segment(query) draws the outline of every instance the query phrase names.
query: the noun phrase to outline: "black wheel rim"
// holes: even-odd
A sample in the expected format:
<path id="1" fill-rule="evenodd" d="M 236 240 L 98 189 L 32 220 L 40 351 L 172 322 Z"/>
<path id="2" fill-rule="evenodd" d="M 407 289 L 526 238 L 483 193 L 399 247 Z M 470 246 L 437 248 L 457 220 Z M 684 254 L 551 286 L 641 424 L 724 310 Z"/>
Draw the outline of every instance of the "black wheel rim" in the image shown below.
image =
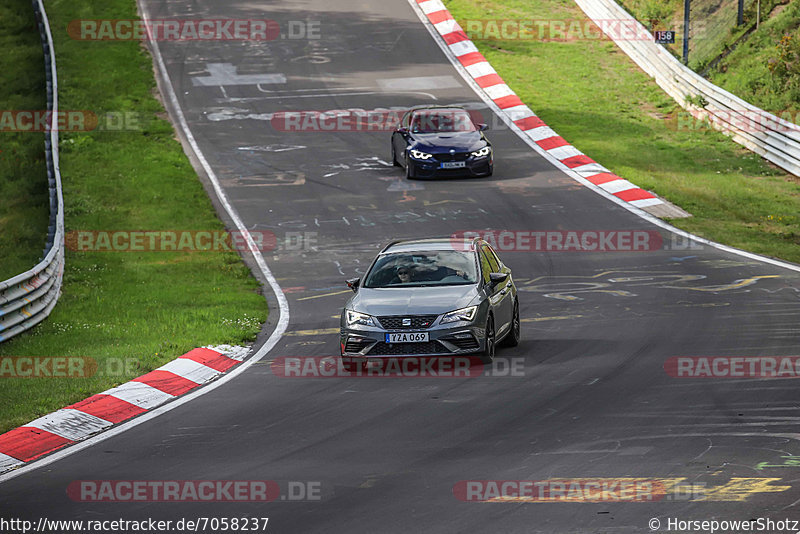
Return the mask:
<path id="1" fill-rule="evenodd" d="M 514 333 L 515 338 L 518 339 L 520 335 L 520 329 L 521 329 L 520 325 L 519 308 L 518 304 L 515 304 L 514 313 L 513 323 Z"/>

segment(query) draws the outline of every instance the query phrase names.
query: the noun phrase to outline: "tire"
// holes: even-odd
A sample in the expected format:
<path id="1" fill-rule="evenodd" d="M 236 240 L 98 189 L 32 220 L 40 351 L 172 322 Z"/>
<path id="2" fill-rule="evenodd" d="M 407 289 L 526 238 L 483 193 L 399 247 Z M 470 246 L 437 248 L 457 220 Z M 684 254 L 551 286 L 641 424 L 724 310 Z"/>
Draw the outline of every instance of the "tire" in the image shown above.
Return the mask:
<path id="1" fill-rule="evenodd" d="M 402 166 L 397 162 L 396 156 L 396 152 L 393 141 L 392 143 L 391 154 L 392 162 L 393 166 L 398 167 Z"/>
<path id="2" fill-rule="evenodd" d="M 502 346 L 509 347 L 515 347 L 519 345 L 520 339 L 521 329 L 519 313 L 519 306 L 518 301 L 515 300 L 511 329 L 503 340 L 502 342 Z"/>
<path id="3" fill-rule="evenodd" d="M 411 165 L 408 156 L 406 156 L 405 163 L 406 163 L 405 168 L 405 177 L 407 180 L 411 180 L 415 179 L 415 178 L 411 172 Z"/>
<path id="4" fill-rule="evenodd" d="M 490 364 L 494 361 L 496 348 L 496 342 L 494 324 L 494 318 L 490 315 L 487 321 L 485 346 L 484 351 L 480 353 L 480 359 L 483 364 Z"/>

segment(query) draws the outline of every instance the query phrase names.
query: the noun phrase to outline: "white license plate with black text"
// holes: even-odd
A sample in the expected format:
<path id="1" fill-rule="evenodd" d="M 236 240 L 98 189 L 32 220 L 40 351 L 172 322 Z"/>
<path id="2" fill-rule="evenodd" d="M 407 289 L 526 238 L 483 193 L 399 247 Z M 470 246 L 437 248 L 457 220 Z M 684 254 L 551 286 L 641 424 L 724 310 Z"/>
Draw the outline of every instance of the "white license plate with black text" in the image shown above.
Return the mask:
<path id="1" fill-rule="evenodd" d="M 466 162 L 461 161 L 457 161 L 455 162 L 442 162 L 441 164 L 441 168 L 446 169 L 464 168 L 466 166 Z"/>
<path id="2" fill-rule="evenodd" d="M 429 333 L 425 332 L 403 332 L 401 333 L 385 333 L 385 339 L 386 343 L 404 343 L 429 342 Z"/>

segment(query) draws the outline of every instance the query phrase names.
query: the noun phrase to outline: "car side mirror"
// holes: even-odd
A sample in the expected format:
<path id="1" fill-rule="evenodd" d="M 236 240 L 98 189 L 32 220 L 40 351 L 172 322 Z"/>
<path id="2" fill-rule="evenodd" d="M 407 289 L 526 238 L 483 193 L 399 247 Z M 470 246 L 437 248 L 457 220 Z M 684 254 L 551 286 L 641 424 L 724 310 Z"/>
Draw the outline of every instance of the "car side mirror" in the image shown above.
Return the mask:
<path id="1" fill-rule="evenodd" d="M 357 292 L 358 289 L 360 285 L 360 278 L 355 278 L 347 280 L 346 279 L 346 284 L 353 292 Z"/>
<path id="2" fill-rule="evenodd" d="M 477 124 L 480 131 L 486 131 L 490 129 L 489 125 L 484 123 Z"/>
<path id="3" fill-rule="evenodd" d="M 408 129 L 408 128 L 400 126 L 401 127 L 398 127 L 396 131 L 401 134 L 407 134 L 409 130 Z"/>
<path id="4" fill-rule="evenodd" d="M 490 281 L 492 288 L 506 281 L 509 275 L 506 273 L 498 273 L 494 272 L 490 274 Z"/>

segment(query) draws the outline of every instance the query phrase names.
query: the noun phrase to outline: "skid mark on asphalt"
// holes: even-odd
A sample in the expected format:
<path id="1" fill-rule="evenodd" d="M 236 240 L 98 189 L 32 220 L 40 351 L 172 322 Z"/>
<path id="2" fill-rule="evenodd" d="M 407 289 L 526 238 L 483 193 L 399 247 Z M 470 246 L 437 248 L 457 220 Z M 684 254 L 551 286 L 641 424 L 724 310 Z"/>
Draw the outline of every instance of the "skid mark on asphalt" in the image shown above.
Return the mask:
<path id="1" fill-rule="evenodd" d="M 288 331 L 283 335 L 288 336 L 304 336 L 327 335 L 337 334 L 341 331 L 337 326 L 336 328 L 318 329 L 300 330 L 292 331 Z"/>
<path id="2" fill-rule="evenodd" d="M 296 301 L 302 301 L 321 298 L 349 293 L 352 291 L 348 289 L 344 290 L 320 295 L 316 295 L 300 298 Z"/>
<path id="3" fill-rule="evenodd" d="M 781 275 L 760 275 L 721 284 L 704 286 L 676 285 L 704 280 L 707 275 L 693 274 L 676 274 L 660 271 L 651 272 L 633 271 L 620 271 L 612 270 L 593 275 L 578 276 L 565 275 L 543 276 L 522 282 L 517 286 L 520 291 L 543 293 L 546 298 L 568 301 L 578 301 L 584 298 L 578 295 L 588 293 L 599 293 L 608 294 L 618 297 L 634 297 L 639 295 L 626 289 L 636 287 L 651 286 L 661 289 L 685 290 L 714 293 L 741 289 L 757 284 L 760 280 L 781 278 Z M 561 280 L 577 279 L 592 280 L 612 274 L 621 274 L 634 272 L 637 276 L 626 276 L 610 278 L 604 281 L 588 282 L 565 282 Z M 553 283 L 535 284 L 543 280 L 559 280 Z M 620 285 L 624 285 L 625 289 L 615 289 Z"/>
<path id="4" fill-rule="evenodd" d="M 484 501 L 490 503 L 585 503 L 608 502 L 608 498 L 603 493 L 614 494 L 614 490 L 606 492 L 587 487 L 587 483 L 592 482 L 602 485 L 604 483 L 650 483 L 656 487 L 650 495 L 637 494 L 622 498 L 614 499 L 623 502 L 651 502 L 664 500 L 718 502 L 741 502 L 756 494 L 789 491 L 793 486 L 779 486 L 771 484 L 781 482 L 781 478 L 733 478 L 727 483 L 716 486 L 699 486 L 693 483 L 687 483 L 687 477 L 662 478 L 626 478 L 551 479 L 537 482 L 564 483 L 564 491 L 555 496 L 498 496 Z M 686 491 L 690 486 L 691 494 L 687 496 Z M 596 497 L 599 491 L 601 497 Z"/>
<path id="5" fill-rule="evenodd" d="M 673 289 L 685 289 L 694 291 L 715 292 L 724 291 L 746 287 L 747 287 L 756 283 L 762 279 L 780 278 L 780 275 L 766 275 L 762 276 L 756 276 L 745 279 L 737 280 L 731 283 L 713 286 L 697 287 L 664 286 L 663 287 Z"/>
<path id="6" fill-rule="evenodd" d="M 548 321 L 563 320 L 567 320 L 584 317 L 584 315 L 566 315 L 562 316 L 541 317 L 521 319 L 520 322 L 539 322 Z"/>

